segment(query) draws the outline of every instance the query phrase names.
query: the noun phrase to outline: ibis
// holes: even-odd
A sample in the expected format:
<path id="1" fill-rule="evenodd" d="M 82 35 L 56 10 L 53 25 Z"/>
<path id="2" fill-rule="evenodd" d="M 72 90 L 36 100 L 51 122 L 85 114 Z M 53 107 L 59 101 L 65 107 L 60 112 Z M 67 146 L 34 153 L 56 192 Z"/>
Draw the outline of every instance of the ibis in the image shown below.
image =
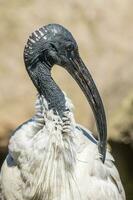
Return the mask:
<path id="1" fill-rule="evenodd" d="M 8 150 L 8 154 L 1 168 L 0 181 L 0 200 L 87 200 L 125 200 L 125 194 L 118 171 L 114 164 L 114 160 L 107 147 L 107 129 L 106 118 L 103 104 L 97 88 L 89 71 L 82 60 L 80 56 L 77 43 L 71 33 L 64 27 L 58 24 L 49 24 L 34 31 L 29 37 L 24 50 L 24 61 L 27 72 L 38 92 L 36 103 L 36 111 L 33 117 L 21 125 L 13 132 L 9 141 Z M 70 99 L 67 96 L 60 88 L 53 79 L 51 74 L 52 68 L 56 65 L 63 67 L 70 74 L 80 87 L 87 99 L 93 111 L 97 127 L 98 139 L 95 139 L 92 133 L 81 125 L 76 123 L 73 113 L 73 106 Z M 81 112 L 81 117 L 85 114 Z"/>

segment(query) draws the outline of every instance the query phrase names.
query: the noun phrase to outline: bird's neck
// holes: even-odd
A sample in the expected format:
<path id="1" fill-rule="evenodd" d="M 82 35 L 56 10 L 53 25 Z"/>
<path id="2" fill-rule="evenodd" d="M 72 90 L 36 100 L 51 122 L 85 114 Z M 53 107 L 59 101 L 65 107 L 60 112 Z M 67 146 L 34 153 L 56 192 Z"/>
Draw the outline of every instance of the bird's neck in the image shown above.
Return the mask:
<path id="1" fill-rule="evenodd" d="M 51 68 L 49 68 L 44 64 L 40 63 L 38 67 L 39 73 L 38 81 L 39 85 L 38 87 L 39 93 L 41 93 L 44 97 L 46 100 L 48 104 L 49 109 L 53 109 L 55 113 L 58 113 L 61 118 L 63 114 L 66 109 L 65 102 L 66 102 L 65 99 L 63 92 L 61 90 L 55 82 L 51 76 Z"/>

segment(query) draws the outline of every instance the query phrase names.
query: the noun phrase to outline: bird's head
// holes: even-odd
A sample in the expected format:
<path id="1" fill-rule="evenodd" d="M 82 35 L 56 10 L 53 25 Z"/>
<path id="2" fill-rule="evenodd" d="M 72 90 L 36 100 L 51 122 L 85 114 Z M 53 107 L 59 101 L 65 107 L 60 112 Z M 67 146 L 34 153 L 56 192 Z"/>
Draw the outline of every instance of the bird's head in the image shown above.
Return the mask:
<path id="1" fill-rule="evenodd" d="M 76 81 L 84 93 L 86 97 L 89 102 L 94 114 L 96 121 L 97 127 L 99 134 L 99 151 L 101 155 L 102 160 L 104 163 L 106 151 L 106 143 L 107 133 L 106 118 L 102 101 L 96 86 L 87 68 L 80 57 L 77 44 L 71 33 L 66 29 L 62 26 L 57 24 L 49 24 L 39 29 L 32 33 L 28 40 L 27 44 L 24 51 L 24 59 L 27 70 L 34 84 L 38 88 L 37 78 L 40 74 L 38 68 L 38 62 L 43 66 L 43 65 L 50 71 L 54 64 L 60 65 L 67 70 Z"/>

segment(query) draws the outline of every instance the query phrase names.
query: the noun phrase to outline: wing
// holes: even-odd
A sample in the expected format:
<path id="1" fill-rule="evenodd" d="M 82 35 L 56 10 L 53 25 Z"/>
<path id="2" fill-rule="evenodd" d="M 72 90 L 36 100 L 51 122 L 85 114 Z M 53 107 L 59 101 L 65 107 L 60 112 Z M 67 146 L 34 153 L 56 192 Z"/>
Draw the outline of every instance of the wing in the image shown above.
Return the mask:
<path id="1" fill-rule="evenodd" d="M 1 174 L 0 176 L 0 200 L 5 200 L 4 195 L 2 191 L 2 185 L 1 178 Z"/>
<path id="2" fill-rule="evenodd" d="M 95 144 L 97 144 L 98 141 L 96 140 L 90 131 L 81 125 L 80 124 L 76 124 L 76 128 L 82 132 L 84 136 L 88 138 L 89 140 Z"/>
<path id="3" fill-rule="evenodd" d="M 1 171 L 1 188 L 2 200 L 12 200 L 17 199 L 22 200 L 22 194 L 21 192 L 23 184 L 20 173 L 18 166 L 15 163 L 9 153 L 8 155 L 2 166 Z"/>
<path id="4" fill-rule="evenodd" d="M 81 193 L 82 199 L 85 200 L 91 199 L 96 200 L 102 199 L 105 200 L 125 200 L 125 195 L 118 172 L 114 165 L 114 159 L 108 151 L 107 153 L 106 160 L 104 164 L 101 162 L 98 151 L 97 144 L 97 140 L 93 136 L 90 131 L 89 131 L 82 126 L 77 124 L 75 133 L 74 141 L 76 145 L 76 160 L 74 168 L 73 166 L 74 171 L 72 176 L 77 178 L 75 181 L 77 184 Z M 30 140 L 32 140 L 34 134 L 36 134 L 45 124 L 43 116 L 41 108 L 33 118 L 22 125 L 16 130 L 11 138 L 9 146 L 9 153 L 2 167 L 1 174 L 1 187 L 3 191 L 1 193 L 1 199 L 4 193 L 6 200 L 12 200 L 16 199 L 23 200 L 22 193 L 23 184 L 22 177 L 22 173 L 20 173 L 20 164 L 24 162 L 24 167 L 26 166 L 29 170 L 29 164 L 27 165 L 26 156 L 28 159 L 29 148 L 28 149 L 27 154 L 21 155 L 25 152 L 25 148 L 30 146 Z M 81 200 L 78 194 L 77 198 L 75 192 L 73 192 L 74 200 Z M 24 174 L 28 172 L 23 167 Z M 32 153 L 33 148 L 30 152 Z"/>
<path id="5" fill-rule="evenodd" d="M 29 144 L 28 143 L 31 138 L 37 133 L 41 130 L 44 125 L 44 120 L 43 116 L 41 100 L 40 96 L 38 96 L 38 98 L 36 102 L 36 113 L 34 117 L 21 125 L 12 133 L 12 137 L 10 139 L 8 149 L 9 147 L 9 152 L 3 164 L 1 169 L 0 180 L 0 200 L 5 200 L 3 199 L 12 200 L 17 199 L 22 200 L 22 184 L 23 186 L 22 178 L 20 172 L 20 168 L 21 158 L 22 160 L 21 154 Z"/>
<path id="6" fill-rule="evenodd" d="M 81 136 L 79 136 L 81 141 L 81 145 L 84 146 L 82 151 L 85 152 L 81 154 L 81 156 L 80 161 L 88 163 L 88 180 L 89 178 L 88 187 L 89 194 L 87 199 L 102 199 L 107 200 L 105 199 L 116 200 L 124 200 L 126 199 L 124 190 L 121 181 L 118 171 L 114 164 L 114 159 L 109 150 L 107 150 L 106 159 L 104 164 L 101 162 L 97 146 L 97 141 L 89 130 L 78 124 L 76 124 L 76 128 Z M 85 179 L 83 179 L 83 184 L 85 188 Z M 88 155 L 86 157 L 85 153 L 86 154 Z M 79 169 L 81 165 L 82 164 L 80 164 Z M 83 168 L 84 170 L 85 172 L 85 168 Z M 82 171 L 82 167 L 81 170 L 79 171 Z"/>

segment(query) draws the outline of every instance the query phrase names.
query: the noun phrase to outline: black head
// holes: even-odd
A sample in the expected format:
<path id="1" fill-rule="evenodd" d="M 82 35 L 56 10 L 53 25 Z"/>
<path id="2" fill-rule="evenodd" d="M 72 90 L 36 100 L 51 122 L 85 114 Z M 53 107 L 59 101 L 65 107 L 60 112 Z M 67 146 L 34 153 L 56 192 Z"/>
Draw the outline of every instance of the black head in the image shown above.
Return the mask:
<path id="1" fill-rule="evenodd" d="M 24 56 L 24 60 L 27 68 L 32 65 L 39 61 L 47 63 L 48 65 L 52 67 L 54 63 L 65 67 L 66 64 L 68 63 L 69 59 L 74 52 L 78 52 L 78 48 L 75 40 L 70 32 L 62 26 L 57 24 L 50 24 L 48 25 L 40 28 L 32 33 L 29 38 L 26 47 L 25 45 Z"/>
<path id="2" fill-rule="evenodd" d="M 38 85 L 37 78 L 41 75 L 38 70 L 38 66 L 43 66 L 47 67 L 48 71 L 50 71 L 54 64 L 60 65 L 66 69 L 72 76 L 76 81 L 84 93 L 88 100 L 90 104 L 94 114 L 96 121 L 99 134 L 99 150 L 101 157 L 104 163 L 106 151 L 106 141 L 107 133 L 106 118 L 102 101 L 96 86 L 88 70 L 79 55 L 78 48 L 75 40 L 70 32 L 62 26 L 57 24 L 50 24 L 39 29 L 32 33 L 28 40 L 27 44 L 24 51 L 24 59 L 27 70 L 34 84 L 38 89 Z M 43 81 L 43 78 L 40 80 Z"/>

